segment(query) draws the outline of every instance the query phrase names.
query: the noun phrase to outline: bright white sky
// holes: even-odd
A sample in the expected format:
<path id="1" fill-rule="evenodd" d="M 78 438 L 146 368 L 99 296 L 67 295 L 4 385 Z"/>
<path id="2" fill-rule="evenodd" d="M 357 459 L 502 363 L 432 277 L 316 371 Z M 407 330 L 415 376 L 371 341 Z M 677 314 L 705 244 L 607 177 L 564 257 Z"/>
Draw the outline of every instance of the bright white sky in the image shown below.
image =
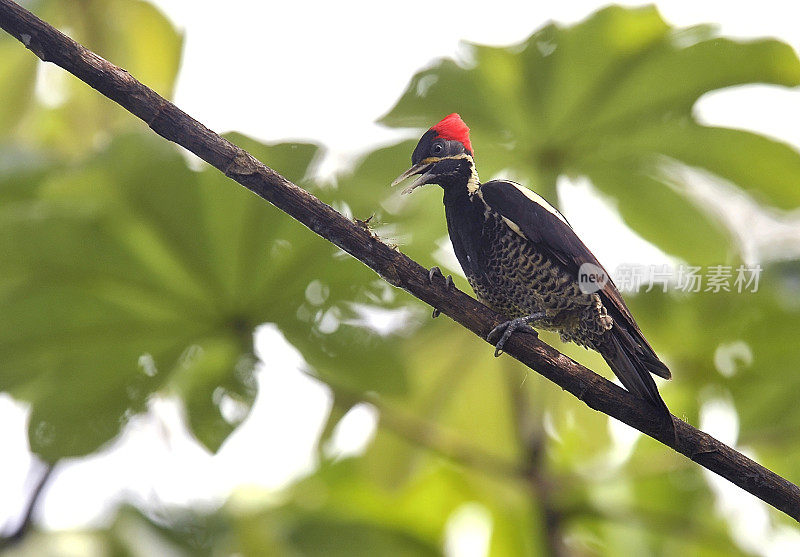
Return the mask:
<path id="1" fill-rule="evenodd" d="M 184 59 L 175 101 L 183 109 L 217 131 L 237 130 L 265 140 L 314 139 L 331 149 L 330 168 L 345 163 L 350 156 L 398 138 L 416 134 L 383 129 L 373 122 L 391 107 L 414 72 L 435 58 L 457 54 L 460 40 L 501 45 L 520 41 L 549 20 L 573 24 L 606 4 L 592 0 L 530 2 L 460 0 L 456 3 L 412 0 L 398 3 L 360 2 L 267 2 L 240 0 L 159 0 L 155 1 L 186 35 Z M 271 492 L 314 467 L 313 445 L 331 403 L 325 388 L 296 371 L 302 358 L 268 325 L 258 337 L 259 349 L 285 353 L 284 362 L 260 373 L 260 394 L 250 417 L 214 457 L 206 453 L 186 436 L 175 401 L 155 400 L 149 413 L 131 424 L 119 441 L 99 455 L 60 466 L 43 501 L 41 520 L 51 528 L 71 528 L 101 523 L 117 501 L 128 498 L 155 508 L 193 503 L 216 504 L 237 486 L 254 485 Z M 657 3 L 667 21 L 682 26 L 716 21 L 724 35 L 743 38 L 776 36 L 798 48 L 800 9 L 794 1 L 733 2 L 720 0 L 667 0 Z M 800 93 L 756 86 L 712 95 L 699 102 L 700 115 L 706 122 L 752 129 L 800 145 Z M 24 435 L 26 415 L 25 408 L 4 395 L 0 397 L 0 444 L 5 450 L 0 478 L 0 525 L 22 509 L 30 460 Z M 718 497 L 720 512 L 730 513 L 733 506 L 750 505 L 761 519 L 758 527 L 743 544 L 763 554 L 782 555 L 781 547 L 798 539 L 764 521 L 765 511 L 750 497 L 726 505 L 725 494 Z M 358 452 L 369 440 L 376 416 L 371 408 L 363 405 L 342 425 L 333 452 Z M 585 203 L 574 201 L 583 186 L 577 185 L 567 197 L 565 211 L 579 233 L 588 223 Z M 648 262 L 665 256 L 633 237 L 621 225 L 613 234 Z M 598 256 L 612 269 L 619 255 L 597 247 Z M 480 523 L 481 510 L 468 509 L 460 514 Z M 449 554 L 460 554 L 456 541 L 447 545 Z M 735 522 L 735 528 L 747 530 L 747 520 Z M 454 517 L 453 530 L 466 519 Z M 713 433 L 713 419 L 703 423 Z M 617 2 L 633 6 L 641 2 Z"/>

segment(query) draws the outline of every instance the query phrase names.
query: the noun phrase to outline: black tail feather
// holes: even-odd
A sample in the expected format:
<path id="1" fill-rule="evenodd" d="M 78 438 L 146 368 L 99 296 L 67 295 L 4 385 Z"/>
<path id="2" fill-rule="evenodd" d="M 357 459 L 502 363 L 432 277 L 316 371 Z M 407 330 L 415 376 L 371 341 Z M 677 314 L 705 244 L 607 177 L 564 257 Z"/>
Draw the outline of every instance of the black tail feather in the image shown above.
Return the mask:
<path id="1" fill-rule="evenodd" d="M 612 332 L 616 334 L 618 338 L 628 349 L 628 354 L 634 354 L 639 361 L 652 373 L 666 379 L 671 379 L 671 372 L 664 363 L 660 360 L 641 333 L 637 328 L 632 333 L 626 328 L 615 324 Z"/>
<path id="2" fill-rule="evenodd" d="M 605 335 L 608 340 L 601 348 L 600 352 L 612 370 L 627 390 L 643 398 L 664 412 L 669 415 L 669 410 L 661 397 L 651 373 L 664 377 L 671 377 L 668 369 L 657 357 L 652 351 L 644 348 L 624 329 L 615 323 L 610 331 Z"/>

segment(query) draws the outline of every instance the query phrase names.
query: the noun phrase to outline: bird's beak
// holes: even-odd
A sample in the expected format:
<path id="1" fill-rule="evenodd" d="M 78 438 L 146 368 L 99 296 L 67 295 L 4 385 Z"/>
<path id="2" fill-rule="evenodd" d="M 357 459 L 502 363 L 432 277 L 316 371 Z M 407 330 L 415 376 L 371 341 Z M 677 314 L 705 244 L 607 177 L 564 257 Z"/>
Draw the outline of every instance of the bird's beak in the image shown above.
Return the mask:
<path id="1" fill-rule="evenodd" d="M 432 168 L 433 164 L 429 160 L 425 160 L 414 165 L 395 179 L 391 185 L 393 187 L 399 184 L 408 178 L 412 176 L 421 174 L 422 175 L 408 186 L 402 190 L 401 194 L 408 194 L 418 187 L 430 183 L 427 181 L 434 177 L 434 174 L 427 172 Z"/>

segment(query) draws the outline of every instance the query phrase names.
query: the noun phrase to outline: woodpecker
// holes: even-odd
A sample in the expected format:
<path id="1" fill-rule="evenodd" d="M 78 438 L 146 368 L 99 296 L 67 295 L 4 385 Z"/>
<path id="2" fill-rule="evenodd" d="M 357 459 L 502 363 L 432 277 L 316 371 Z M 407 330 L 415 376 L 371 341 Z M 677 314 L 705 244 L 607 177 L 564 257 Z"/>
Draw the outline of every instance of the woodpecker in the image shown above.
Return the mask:
<path id="1" fill-rule="evenodd" d="M 495 343 L 495 356 L 499 356 L 508 338 L 516 331 L 537 334 L 533 327 L 558 332 L 563 342 L 571 341 L 600 353 L 626 389 L 670 415 L 651 374 L 670 379 L 670 370 L 661 362 L 641 331 L 615 285 L 596 258 L 578 237 L 564 216 L 539 195 L 515 182 L 504 180 L 479 181 L 468 128 L 459 115 L 455 113 L 444 118 L 422 136 L 412 154 L 412 166 L 393 182 L 393 187 L 412 176 L 420 176 L 402 191 L 405 195 L 428 183 L 441 186 L 448 232 L 457 258 L 472 288 L 480 301 L 509 319 L 488 334 L 488 341 Z"/>

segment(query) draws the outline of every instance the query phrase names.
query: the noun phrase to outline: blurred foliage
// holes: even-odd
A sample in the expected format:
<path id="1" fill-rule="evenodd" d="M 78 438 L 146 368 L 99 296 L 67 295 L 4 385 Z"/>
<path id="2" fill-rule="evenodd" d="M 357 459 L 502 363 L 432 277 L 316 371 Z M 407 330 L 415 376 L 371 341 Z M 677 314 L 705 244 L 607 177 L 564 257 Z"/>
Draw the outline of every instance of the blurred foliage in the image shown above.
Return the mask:
<path id="1" fill-rule="evenodd" d="M 278 555 L 433 555 L 442 553 L 449 519 L 466 505 L 477 504 L 491 517 L 491 555 L 547 554 L 560 546 L 577 555 L 656 554 L 744 555 L 715 506 L 715 499 L 698 467 L 648 438 L 626 444 L 613 435 L 606 419 L 508 358 L 493 359 L 490 348 L 444 318 L 428 320 L 429 308 L 387 285 L 357 262 L 219 174 L 157 138 L 132 117 L 81 83 L 45 67 L 9 37 L 0 36 L 0 83 L 5 84 L 0 117 L 0 389 L 32 405 L 29 434 L 32 450 L 48 461 L 92 453 L 112 439 L 154 394 L 174 394 L 182 401 L 192 434 L 210 450 L 216 450 L 248 412 L 254 397 L 253 329 L 260 323 L 273 322 L 304 358 L 306 370 L 330 386 L 336 401 L 320 445 L 325 445 L 338 419 L 356 402 L 369 399 L 381 414 L 378 434 L 361 457 L 332 461 L 322 457 L 319 469 L 275 498 L 236 494 L 216 513 L 170 511 L 156 516 L 123 507 L 109 528 L 70 535 L 93 554 Z M 714 208 L 701 206 L 675 168 L 699 168 L 748 194 L 766 212 L 800 206 L 800 155 L 787 145 L 747 132 L 703 126 L 693 117 L 692 106 L 706 91 L 755 82 L 795 87 L 800 81 L 800 63 L 791 48 L 775 40 L 740 42 L 717 37 L 711 27 L 671 28 L 653 8 L 610 7 L 573 26 L 548 25 L 520 44 L 504 48 L 469 45 L 469 61 L 440 60 L 415 76 L 395 107 L 382 120 L 389 125 L 426 127 L 455 110 L 470 124 L 483 178 L 508 172 L 555 201 L 558 176 L 588 177 L 595 188 L 614 201 L 631 228 L 666 252 L 698 265 L 740 262 L 739 247 Z M 681 296 L 657 291 L 630 297 L 631 306 L 648 338 L 672 368 L 676 380 L 662 388 L 672 412 L 696 424 L 703 404 L 712 399 L 730 400 L 740 415 L 740 439 L 765 465 L 790 478 L 800 477 L 798 388 L 800 261 L 766 262 L 758 293 L 702 293 Z M 381 236 L 427 266 L 446 234 L 437 188 L 426 188 L 405 199 L 383 187 L 407 165 L 414 141 L 373 151 L 329 187 L 309 179 L 321 150 L 314 144 L 265 145 L 235 134 L 231 140 L 347 214 L 367 220 Z M 62 2 L 30 2 L 38 14 L 167 96 L 172 90 L 182 39 L 150 4 L 132 0 Z M 64 534 L 35 532 L 16 551 L 22 554 L 58 554 Z M 365 325 L 365 310 L 406 316 L 400 331 L 381 335 Z M 594 369 L 605 370 L 600 357 L 543 333 L 543 338 Z M 738 346 L 733 373 L 720 373 L 731 346 Z"/>
<path id="2" fill-rule="evenodd" d="M 4 85 L 3 105 L 0 109 L 0 146 L 5 142 L 54 155 L 74 155 L 89 154 L 121 128 L 147 129 L 146 125 L 123 111 L 114 103 L 102 96 L 75 77 L 50 64 L 44 64 L 5 33 L 0 39 L 0 79 Z M 164 97 L 171 96 L 180 61 L 182 37 L 153 5 L 139 0 L 78 0 L 71 2 L 52 0 L 31 0 L 25 7 L 94 52 L 128 71 Z M 37 98 L 32 95 L 36 83 Z"/>

